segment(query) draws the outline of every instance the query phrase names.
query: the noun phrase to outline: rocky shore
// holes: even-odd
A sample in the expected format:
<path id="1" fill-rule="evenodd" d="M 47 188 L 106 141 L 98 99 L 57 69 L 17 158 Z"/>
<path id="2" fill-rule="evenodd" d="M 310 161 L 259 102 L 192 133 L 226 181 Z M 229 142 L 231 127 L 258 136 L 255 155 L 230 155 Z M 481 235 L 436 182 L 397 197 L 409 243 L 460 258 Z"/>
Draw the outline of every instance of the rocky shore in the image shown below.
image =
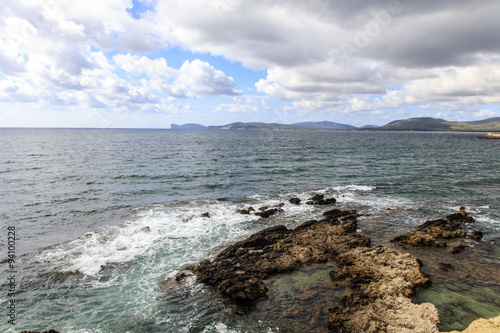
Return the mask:
<path id="1" fill-rule="evenodd" d="M 371 239 L 358 233 L 358 213 L 354 210 L 342 210 L 333 208 L 336 199 L 317 195 L 302 203 L 326 208 L 321 217 L 303 222 L 294 228 L 276 225 L 264 229 L 224 249 L 214 257 L 185 268 L 162 283 L 164 290 L 181 289 L 193 281 L 203 284 L 224 300 L 234 314 L 241 316 L 256 310 L 261 305 L 273 299 L 271 306 L 278 309 L 289 321 L 296 322 L 307 307 L 314 307 L 321 326 L 313 326 L 312 321 L 303 325 L 284 327 L 283 331 L 309 331 L 340 333 L 353 332 L 382 333 L 438 333 L 439 313 L 435 305 L 418 301 L 418 291 L 429 286 L 433 282 L 482 279 L 487 276 L 500 284 L 500 279 L 489 271 L 480 269 L 471 276 L 472 269 L 465 267 L 460 258 L 473 252 L 468 248 L 488 243 L 483 240 L 483 233 L 475 228 L 475 220 L 461 207 L 459 211 L 442 218 L 425 221 L 409 232 L 387 240 L 387 244 L 371 246 Z M 319 287 L 304 283 L 289 288 L 297 293 L 285 301 L 276 296 L 276 281 L 291 281 L 284 278 L 296 274 L 310 274 L 314 270 L 325 273 L 317 274 L 315 279 L 324 279 Z M 489 320 L 482 319 L 474 321 L 463 333 L 487 332 L 500 332 L 500 316 Z M 242 214 L 253 214 L 261 217 L 265 222 L 270 216 L 282 212 L 284 205 L 280 204 L 270 207 L 249 207 L 237 210 Z M 301 199 L 291 198 L 290 203 L 300 205 Z M 52 329 L 41 333 L 59 333 Z M 204 213 L 203 217 L 210 218 L 210 213 Z M 261 307 L 259 311 L 264 314 L 266 310 Z M 28 330 L 20 333 L 36 333 Z"/>
<path id="2" fill-rule="evenodd" d="M 263 282 L 270 276 L 292 272 L 308 265 L 331 262 L 336 266 L 330 272 L 329 277 L 336 287 L 343 286 L 350 291 L 335 307 L 328 309 L 329 315 L 324 327 L 330 332 L 438 332 L 437 325 L 439 321 L 438 310 L 431 304 L 413 304 L 411 298 L 417 289 L 425 287 L 430 283 L 429 277 L 421 272 L 419 260 L 413 255 L 383 246 L 370 247 L 370 239 L 357 233 L 357 213 L 353 210 L 330 209 L 324 213 L 322 219 L 306 221 L 293 229 L 289 229 L 284 226 L 274 226 L 263 230 L 225 249 L 212 259 L 208 259 L 196 265 L 187 267 L 165 283 L 170 286 L 174 283 L 181 283 L 186 278 L 195 276 L 197 281 L 210 287 L 243 312 L 250 309 L 258 302 L 269 297 L 268 286 Z M 333 203 L 335 201 L 317 197 L 308 204 L 318 204 Z"/>
<path id="3" fill-rule="evenodd" d="M 330 209 L 324 212 L 321 219 L 307 221 L 291 229 L 281 225 L 269 227 L 225 249 L 213 258 L 183 269 L 173 278 L 166 281 L 165 285 L 171 286 L 188 278 L 195 278 L 197 282 L 205 284 L 237 308 L 236 312 L 243 313 L 269 297 L 269 277 L 286 274 L 312 265 L 331 263 L 329 278 L 335 288 L 344 288 L 349 291 L 333 306 L 326 310 L 325 331 L 336 332 L 438 332 L 439 315 L 435 306 L 429 303 L 416 304 L 413 297 L 416 291 L 429 285 L 431 278 L 421 270 L 423 263 L 410 250 L 417 248 L 444 248 L 450 256 L 460 253 L 469 246 L 467 240 L 480 241 L 483 235 L 480 231 L 472 229 L 474 219 L 461 208 L 459 212 L 451 214 L 441 219 L 426 221 L 409 233 L 393 238 L 392 242 L 397 248 L 378 245 L 370 247 L 370 239 L 357 233 L 357 213 L 353 210 Z M 278 207 L 263 207 L 256 212 L 252 207 L 239 211 L 243 214 L 255 214 L 265 218 L 281 210 L 282 205 Z M 306 204 L 329 205 L 336 203 L 333 198 L 326 199 L 320 195 L 309 199 Z M 440 270 L 455 270 L 451 264 L 438 263 Z M 300 200 L 292 197 L 291 204 L 301 204 Z"/>

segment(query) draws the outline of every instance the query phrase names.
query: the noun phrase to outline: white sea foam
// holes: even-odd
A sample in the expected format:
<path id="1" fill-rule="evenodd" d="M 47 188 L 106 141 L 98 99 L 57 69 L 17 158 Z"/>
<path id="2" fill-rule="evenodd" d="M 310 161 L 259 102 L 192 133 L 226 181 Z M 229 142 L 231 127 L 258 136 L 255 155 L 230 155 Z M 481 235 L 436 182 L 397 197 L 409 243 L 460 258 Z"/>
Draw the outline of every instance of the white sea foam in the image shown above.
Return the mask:
<path id="1" fill-rule="evenodd" d="M 205 333 L 213 332 L 222 333 L 239 333 L 239 332 L 228 328 L 228 326 L 222 323 L 218 323 L 214 325 L 213 326 L 203 331 Z"/>
<path id="2" fill-rule="evenodd" d="M 500 225 L 500 220 L 486 216 L 478 216 L 474 217 L 477 221 L 482 223 L 494 225 Z"/>
<path id="3" fill-rule="evenodd" d="M 90 232 L 75 240 L 51 248 L 39 254 L 39 259 L 52 269 L 64 272 L 78 272 L 90 276 L 97 276 L 101 273 L 127 264 L 139 259 L 153 265 L 162 265 L 162 274 L 170 274 L 185 265 L 197 262 L 215 253 L 225 246 L 243 238 L 258 230 L 276 223 L 290 225 L 317 217 L 326 208 L 303 204 L 309 197 L 319 193 L 336 197 L 340 203 L 347 203 L 372 207 L 405 207 L 409 204 L 401 199 L 362 194 L 375 190 L 375 186 L 353 185 L 346 185 L 311 192 L 291 193 L 276 197 L 257 195 L 249 196 L 246 204 L 236 205 L 232 203 L 215 201 L 192 202 L 185 204 L 175 204 L 170 206 L 158 205 L 136 210 L 136 215 L 121 226 L 113 226 Z M 263 206 L 272 207 L 284 203 L 283 211 L 264 221 L 257 216 L 238 214 L 237 209 L 252 205 L 256 210 Z M 295 205 L 288 202 L 291 197 L 298 197 L 304 202 L 300 205 Z M 207 212 L 211 214 L 209 218 L 201 216 Z"/>
<path id="4" fill-rule="evenodd" d="M 341 186 L 337 186 L 332 189 L 338 192 L 353 191 L 358 191 L 367 192 L 375 190 L 376 188 L 375 186 L 359 185 L 345 185 Z"/>
<path id="5" fill-rule="evenodd" d="M 172 208 L 164 207 L 156 207 L 140 212 L 135 220 L 126 223 L 120 227 L 108 227 L 94 232 L 90 232 L 75 240 L 49 249 L 40 255 L 41 260 L 52 262 L 60 269 L 64 271 L 76 271 L 88 275 L 97 275 L 105 265 L 113 265 L 130 262 L 141 256 L 148 256 L 160 250 L 176 254 L 173 264 L 179 263 L 183 257 L 203 256 L 215 245 L 236 239 L 243 234 L 248 233 L 246 224 L 252 221 L 258 220 L 258 216 L 237 214 L 234 205 L 218 203 L 206 203 L 200 205 L 190 204 L 186 206 Z M 201 215 L 206 212 L 210 212 L 210 219 Z"/>

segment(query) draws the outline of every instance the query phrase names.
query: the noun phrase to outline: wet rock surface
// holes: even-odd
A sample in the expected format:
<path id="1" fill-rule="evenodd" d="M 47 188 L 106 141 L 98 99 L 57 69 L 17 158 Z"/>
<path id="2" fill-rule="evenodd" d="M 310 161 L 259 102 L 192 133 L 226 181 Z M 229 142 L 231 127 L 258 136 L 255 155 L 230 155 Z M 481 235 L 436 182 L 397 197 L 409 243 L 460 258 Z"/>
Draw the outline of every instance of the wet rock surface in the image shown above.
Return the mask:
<path id="1" fill-rule="evenodd" d="M 289 273 L 311 265 L 331 262 L 336 265 L 329 275 L 334 288 L 346 288 L 350 290 L 349 294 L 330 308 L 328 318 L 324 324 L 330 332 L 437 332 L 438 315 L 435 307 L 430 304 L 413 304 L 410 299 L 417 288 L 424 287 L 429 284 L 429 278 L 420 271 L 419 261 L 412 255 L 382 246 L 370 247 L 370 239 L 356 233 L 357 225 L 356 212 L 334 209 L 324 213 L 322 219 L 306 221 L 294 229 L 289 229 L 284 226 L 274 226 L 263 230 L 225 249 L 214 258 L 182 270 L 173 280 L 180 283 L 188 276 L 196 276 L 197 281 L 212 287 L 227 299 L 244 309 L 248 309 L 269 297 L 268 279 L 279 274 Z M 303 286 L 301 298 L 315 297 L 315 291 Z M 293 305 L 285 309 L 292 317 Z"/>
<path id="2" fill-rule="evenodd" d="M 354 292 L 349 296 L 344 297 L 338 306 L 332 309 L 329 318 L 329 332 L 434 332 L 438 332 L 437 325 L 439 318 L 437 310 L 432 304 L 426 303 L 417 305 L 412 303 L 409 297 L 413 295 L 416 288 L 427 286 L 430 282 L 429 278 L 420 272 L 420 264 L 414 256 L 381 246 L 377 246 L 373 248 L 357 248 L 342 254 L 337 262 L 344 267 L 339 271 L 332 271 L 329 276 L 333 280 L 346 285 Z"/>
<path id="3" fill-rule="evenodd" d="M 59 333 L 59 332 L 52 329 L 49 330 L 41 332 L 29 331 L 23 331 L 20 333 Z"/>
<path id="4" fill-rule="evenodd" d="M 334 198 L 327 198 L 325 199 L 323 194 L 318 194 L 311 197 L 309 198 L 307 202 L 306 200 L 306 204 L 311 205 L 327 205 L 336 203 L 336 199 Z"/>
<path id="5" fill-rule="evenodd" d="M 258 212 L 256 212 L 253 214 L 259 216 L 263 218 L 267 218 L 279 212 L 280 212 L 284 211 L 280 208 L 273 208 L 267 209 L 267 206 L 266 209 Z"/>
<path id="6" fill-rule="evenodd" d="M 448 240 L 455 239 L 470 239 L 479 240 L 483 237 L 482 231 L 470 230 L 469 225 L 475 222 L 474 219 L 461 209 L 458 213 L 454 213 L 449 215 L 445 218 L 433 220 L 429 220 L 420 225 L 415 227 L 415 231 L 393 238 L 391 242 L 397 243 L 401 246 L 406 247 L 419 247 L 423 246 L 440 247 L 444 247 L 448 246 Z M 458 253 L 464 250 L 464 243 L 459 246 L 454 248 L 451 252 L 454 253 Z"/>
<path id="7" fill-rule="evenodd" d="M 498 247 L 491 243 L 487 237 L 483 237 L 482 231 L 472 230 L 478 226 L 471 216 L 462 207 L 458 212 L 441 219 L 428 221 L 417 227 L 409 234 L 414 235 L 414 231 L 424 231 L 435 228 L 427 233 L 432 236 L 439 235 L 447 235 L 447 232 L 460 232 L 457 238 L 434 237 L 432 241 L 443 242 L 445 246 L 436 246 L 409 244 L 405 242 L 395 241 L 392 236 L 392 244 L 388 238 L 384 245 L 412 254 L 421 260 L 423 264 L 421 271 L 431 277 L 432 285 L 414 296 L 413 299 L 415 303 L 424 302 L 432 302 L 439 311 L 440 319 L 439 329 L 445 332 L 458 329 L 463 330 L 472 322 L 479 318 L 488 318 L 499 314 L 500 299 L 498 297 L 500 290 L 500 276 L 498 272 L 500 268 L 496 261 L 498 257 Z"/>
<path id="8" fill-rule="evenodd" d="M 225 296 L 242 305 L 250 305 L 256 300 L 267 296 L 267 288 L 262 281 L 266 277 L 280 273 L 294 270 L 302 265 L 316 263 L 325 262 L 332 258 L 338 253 L 353 247 L 369 245 L 370 240 L 355 233 L 356 227 L 356 217 L 352 215 L 345 215 L 340 217 L 326 218 L 320 221 L 314 220 L 308 221 L 292 230 L 282 226 L 276 226 L 265 229 L 225 249 L 212 260 L 206 260 L 195 266 L 188 267 L 197 277 L 198 281 L 216 288 Z"/>

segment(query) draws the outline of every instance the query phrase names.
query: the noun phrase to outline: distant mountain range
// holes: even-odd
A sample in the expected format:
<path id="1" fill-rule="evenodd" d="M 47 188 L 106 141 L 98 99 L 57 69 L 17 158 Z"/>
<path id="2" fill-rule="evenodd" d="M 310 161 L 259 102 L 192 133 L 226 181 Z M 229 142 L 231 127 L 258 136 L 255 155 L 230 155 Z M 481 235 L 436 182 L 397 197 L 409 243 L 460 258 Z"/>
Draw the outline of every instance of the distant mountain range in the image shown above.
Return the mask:
<path id="1" fill-rule="evenodd" d="M 322 121 L 320 122 L 304 122 L 292 124 L 265 123 L 259 122 L 251 122 L 247 123 L 239 122 L 232 123 L 220 126 L 202 126 L 204 125 L 190 123 L 181 125 L 171 124 L 171 129 L 199 129 L 224 130 L 228 129 L 239 130 L 294 130 L 317 129 L 340 130 L 345 130 L 356 129 L 356 127 L 351 125 L 343 124 L 327 121 Z"/>
<path id="2" fill-rule="evenodd" d="M 425 117 L 423 118 L 413 118 L 391 122 L 383 126 L 369 129 L 369 130 L 386 131 L 445 131 L 480 132 L 485 132 L 500 131 L 500 117 L 486 119 L 478 121 L 462 122 L 447 121 L 442 119 L 436 118 Z"/>
<path id="3" fill-rule="evenodd" d="M 191 123 L 181 125 L 171 124 L 171 129 L 178 130 L 187 129 L 194 130 L 312 130 L 358 130 L 381 131 L 444 131 L 489 132 L 500 131 L 500 117 L 486 119 L 478 121 L 462 122 L 447 121 L 439 118 L 424 117 L 422 118 L 413 118 L 402 120 L 393 121 L 383 126 L 368 125 L 358 128 L 354 126 L 327 121 L 315 122 L 302 122 L 291 124 L 252 122 L 247 123 L 239 122 L 232 123 L 220 126 L 204 126 L 199 124 Z"/>

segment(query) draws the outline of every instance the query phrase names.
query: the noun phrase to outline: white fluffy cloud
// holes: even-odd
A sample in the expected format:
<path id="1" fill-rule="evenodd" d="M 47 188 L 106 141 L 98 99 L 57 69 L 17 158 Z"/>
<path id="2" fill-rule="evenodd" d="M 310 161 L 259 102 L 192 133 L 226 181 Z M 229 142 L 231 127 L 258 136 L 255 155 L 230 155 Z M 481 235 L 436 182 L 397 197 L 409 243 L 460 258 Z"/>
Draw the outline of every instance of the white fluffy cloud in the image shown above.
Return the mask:
<path id="1" fill-rule="evenodd" d="M 0 30 L 0 71 L 6 78 L 0 81 L 0 101 L 6 103 L 30 103 L 31 107 L 60 106 L 66 107 L 75 106 L 94 108 L 106 108 L 118 111 L 177 112 L 176 105 L 181 113 L 190 109 L 181 104 L 171 103 L 168 97 L 192 98 L 204 95 L 215 96 L 235 95 L 240 93 L 232 79 L 206 62 L 195 60 L 186 63 L 179 69 L 168 67 L 166 59 L 159 57 L 152 59 L 130 53 L 152 51 L 167 45 L 166 40 L 160 41 L 156 26 L 148 20 L 135 20 L 126 12 L 133 4 L 127 0 L 100 1 L 92 0 L 84 2 L 71 0 L 42 2 L 22 0 L 14 2 L 3 2 L 0 6 L 1 17 Z M 111 59 L 105 55 L 105 51 L 122 50 Z"/>
<path id="2" fill-rule="evenodd" d="M 500 23 L 497 17 L 500 10 L 500 2 L 492 0 L 442 0 L 377 0 L 369 1 L 319 0 L 304 1 L 294 0 L 217 0 L 211 1 L 199 0 L 139 1 L 147 10 L 137 15 L 129 14 L 135 3 L 129 0 L 51 0 L 47 1 L 20 0 L 0 2 L 0 103 L 23 103 L 35 107 L 53 106 L 149 112 L 178 112 L 189 112 L 193 107 L 174 103 L 172 99 L 202 98 L 206 96 L 234 97 L 242 94 L 232 77 L 208 63 L 197 59 L 184 62 L 178 69 L 169 66 L 165 51 L 173 47 L 188 51 L 218 55 L 252 69 L 267 70 L 267 76 L 254 84 L 257 91 L 273 99 L 290 102 L 299 114 L 318 112 L 324 114 L 374 114 L 386 109 L 402 110 L 409 105 L 416 105 L 424 109 L 436 108 L 442 110 L 475 110 L 500 103 Z M 257 107 L 252 102 L 222 103 L 218 111 L 253 113 Z"/>
<path id="3" fill-rule="evenodd" d="M 181 67 L 178 72 L 178 74 L 173 83 L 171 89 L 172 95 L 180 97 L 196 97 L 200 95 L 215 96 L 229 96 L 241 94 L 241 91 L 237 90 L 232 77 L 227 77 L 222 71 L 217 70 L 208 63 L 198 60 L 193 60 L 192 62 L 186 61 Z"/>

